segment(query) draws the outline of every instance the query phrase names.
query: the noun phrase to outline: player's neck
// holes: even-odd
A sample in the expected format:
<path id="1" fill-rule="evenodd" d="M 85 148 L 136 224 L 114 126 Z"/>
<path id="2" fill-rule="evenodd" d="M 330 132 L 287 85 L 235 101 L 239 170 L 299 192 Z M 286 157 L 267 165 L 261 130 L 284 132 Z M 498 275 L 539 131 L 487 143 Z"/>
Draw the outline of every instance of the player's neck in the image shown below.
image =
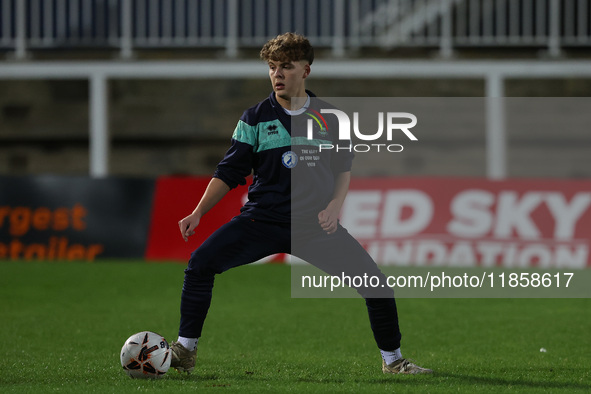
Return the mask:
<path id="1" fill-rule="evenodd" d="M 276 93 L 275 96 L 277 101 L 285 110 L 292 111 L 297 110 L 303 107 L 306 103 L 308 99 L 308 95 L 303 87 L 294 97 L 285 98 L 279 97 Z"/>
<path id="2" fill-rule="evenodd" d="M 308 108 L 310 104 L 310 98 L 307 94 L 305 101 L 303 105 L 299 105 L 298 104 L 297 109 L 290 110 L 282 107 L 285 113 L 286 113 L 290 116 L 295 116 L 300 115 L 305 112 Z"/>

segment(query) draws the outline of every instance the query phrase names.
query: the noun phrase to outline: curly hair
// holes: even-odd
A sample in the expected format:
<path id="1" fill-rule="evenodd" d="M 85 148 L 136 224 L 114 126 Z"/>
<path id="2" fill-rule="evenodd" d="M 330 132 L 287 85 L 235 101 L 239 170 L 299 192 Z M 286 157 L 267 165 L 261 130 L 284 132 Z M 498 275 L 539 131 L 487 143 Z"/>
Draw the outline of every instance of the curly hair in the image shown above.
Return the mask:
<path id="1" fill-rule="evenodd" d="M 312 64 L 314 57 L 314 51 L 312 46 L 307 38 L 301 35 L 290 32 L 282 34 L 270 40 L 263 46 L 260 52 L 260 59 L 267 61 L 273 60 L 274 61 L 287 62 L 305 60 L 310 64 Z"/>

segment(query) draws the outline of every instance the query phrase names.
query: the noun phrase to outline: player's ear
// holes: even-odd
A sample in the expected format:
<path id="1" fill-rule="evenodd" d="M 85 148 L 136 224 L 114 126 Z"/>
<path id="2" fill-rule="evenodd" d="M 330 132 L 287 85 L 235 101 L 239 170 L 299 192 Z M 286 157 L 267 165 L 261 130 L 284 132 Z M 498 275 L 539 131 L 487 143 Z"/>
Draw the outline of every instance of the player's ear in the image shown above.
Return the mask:
<path id="1" fill-rule="evenodd" d="M 308 77 L 311 71 L 311 69 L 310 64 L 306 62 L 304 65 L 304 73 L 303 77 L 304 79 Z"/>

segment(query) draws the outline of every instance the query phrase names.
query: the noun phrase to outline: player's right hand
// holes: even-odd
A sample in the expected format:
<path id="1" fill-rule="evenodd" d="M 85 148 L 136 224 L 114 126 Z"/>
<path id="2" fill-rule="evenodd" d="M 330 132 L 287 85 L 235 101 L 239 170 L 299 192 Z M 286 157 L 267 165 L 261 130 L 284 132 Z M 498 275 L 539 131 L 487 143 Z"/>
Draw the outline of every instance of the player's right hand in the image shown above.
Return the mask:
<path id="1" fill-rule="evenodd" d="M 200 220 L 199 216 L 192 213 L 178 222 L 180 231 L 183 238 L 186 243 L 189 237 L 195 234 L 195 229 L 198 225 Z"/>

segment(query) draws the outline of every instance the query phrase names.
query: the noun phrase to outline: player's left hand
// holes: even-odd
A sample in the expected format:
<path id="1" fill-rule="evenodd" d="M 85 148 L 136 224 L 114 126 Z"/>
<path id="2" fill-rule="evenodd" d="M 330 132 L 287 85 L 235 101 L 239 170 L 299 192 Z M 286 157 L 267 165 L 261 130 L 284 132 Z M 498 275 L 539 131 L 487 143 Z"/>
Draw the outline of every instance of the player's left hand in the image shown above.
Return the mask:
<path id="1" fill-rule="evenodd" d="M 326 209 L 325 209 L 318 214 L 319 223 L 323 230 L 328 234 L 332 234 L 337 231 L 338 222 L 338 218 L 340 210 L 335 208 L 329 203 Z"/>

